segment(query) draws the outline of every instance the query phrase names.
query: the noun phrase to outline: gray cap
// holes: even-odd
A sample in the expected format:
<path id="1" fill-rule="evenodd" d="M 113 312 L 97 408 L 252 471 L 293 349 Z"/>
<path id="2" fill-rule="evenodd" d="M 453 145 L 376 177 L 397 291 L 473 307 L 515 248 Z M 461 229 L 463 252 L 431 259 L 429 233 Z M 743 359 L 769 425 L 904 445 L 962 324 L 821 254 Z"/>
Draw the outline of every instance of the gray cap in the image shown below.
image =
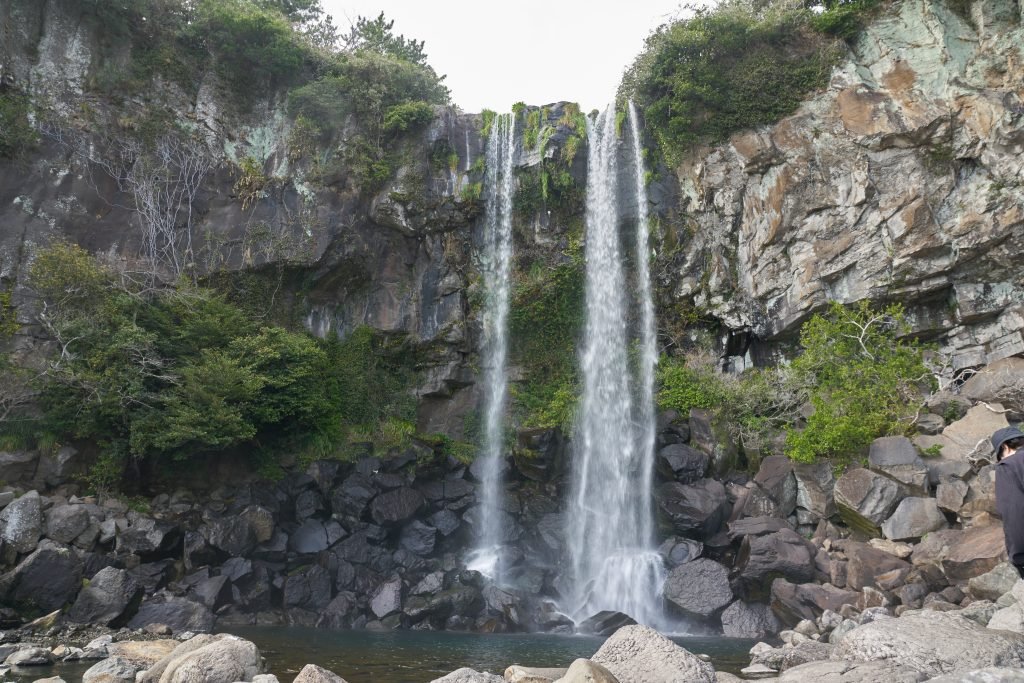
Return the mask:
<path id="1" fill-rule="evenodd" d="M 991 440 L 994 450 L 994 455 L 998 458 L 1003 445 L 1005 442 L 1019 438 L 1024 439 L 1024 433 L 1015 427 L 1008 427 L 997 430 L 992 436 Z"/>

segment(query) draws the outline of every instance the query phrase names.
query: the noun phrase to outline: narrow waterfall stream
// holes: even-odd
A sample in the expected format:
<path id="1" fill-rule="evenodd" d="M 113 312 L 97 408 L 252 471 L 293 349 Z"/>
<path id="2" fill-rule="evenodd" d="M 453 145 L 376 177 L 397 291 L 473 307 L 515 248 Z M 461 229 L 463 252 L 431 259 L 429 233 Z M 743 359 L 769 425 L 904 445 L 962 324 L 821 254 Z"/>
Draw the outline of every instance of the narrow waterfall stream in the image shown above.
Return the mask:
<path id="1" fill-rule="evenodd" d="M 624 264 L 623 242 L 619 232 L 620 206 L 621 145 L 617 135 L 615 106 L 609 106 L 594 120 L 588 120 L 589 143 L 586 220 L 586 323 L 581 357 L 583 390 L 573 463 L 573 486 L 568 507 L 568 539 L 574 590 L 572 613 L 577 622 L 605 609 L 626 613 L 642 624 L 656 625 L 662 621 L 661 590 L 665 574 L 662 560 L 654 548 L 651 494 L 653 435 L 653 320 L 647 264 L 646 200 L 643 196 L 643 160 L 636 161 L 636 183 L 624 192 L 640 192 L 636 246 L 638 288 L 631 287 Z M 631 370 L 630 345 L 638 337 L 630 335 L 629 318 L 639 304 L 641 313 L 639 342 L 642 346 L 638 373 Z M 630 294 L 636 288 L 641 302 Z"/>
<path id="2" fill-rule="evenodd" d="M 468 559 L 468 567 L 482 573 L 495 583 L 501 584 L 501 548 L 506 531 L 502 506 L 503 486 L 504 424 L 507 393 L 508 318 L 512 248 L 513 161 L 515 150 L 515 115 L 507 114 L 495 118 L 487 142 L 485 188 L 486 214 L 484 241 L 480 262 L 485 299 L 483 314 L 483 335 L 481 353 L 484 392 L 480 516 L 479 535 Z"/>

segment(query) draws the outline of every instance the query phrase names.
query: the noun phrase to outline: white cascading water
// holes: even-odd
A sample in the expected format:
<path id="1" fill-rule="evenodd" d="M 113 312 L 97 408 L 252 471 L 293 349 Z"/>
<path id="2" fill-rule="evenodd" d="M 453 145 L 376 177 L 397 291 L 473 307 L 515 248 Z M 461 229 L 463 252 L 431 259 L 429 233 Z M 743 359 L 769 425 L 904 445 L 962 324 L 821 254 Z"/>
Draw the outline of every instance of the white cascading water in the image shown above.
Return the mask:
<path id="1" fill-rule="evenodd" d="M 577 622 L 605 609 L 626 613 L 640 623 L 654 626 L 662 622 L 661 591 L 665 576 L 664 564 L 653 546 L 651 491 L 653 436 L 653 364 L 645 347 L 637 379 L 630 372 L 628 319 L 631 305 L 618 226 L 619 164 L 614 105 L 608 107 L 593 121 L 587 121 L 589 142 L 586 221 L 586 322 L 582 356 L 583 392 L 573 464 L 573 487 L 568 514 L 568 541 L 574 590 L 572 612 Z M 650 293 L 647 270 L 646 225 L 641 225 L 636 247 L 644 252 L 637 254 L 641 304 L 641 344 L 653 346 L 653 310 L 648 312 Z M 638 190 L 642 190 L 643 166 L 637 163 Z M 645 213 L 646 201 L 641 195 L 637 201 Z"/>
<path id="2" fill-rule="evenodd" d="M 479 571 L 495 583 L 501 583 L 501 551 L 505 533 L 502 506 L 503 484 L 502 480 L 505 432 L 504 425 L 508 381 L 506 370 L 508 347 L 507 323 L 509 303 L 512 237 L 513 160 L 515 149 L 515 115 L 503 115 L 494 118 L 487 144 L 485 186 L 486 216 L 484 242 L 480 262 L 485 300 L 483 311 L 483 336 L 481 354 L 484 375 L 483 440 L 480 497 L 480 528 L 476 547 L 471 551 L 467 564 L 468 568 Z"/>

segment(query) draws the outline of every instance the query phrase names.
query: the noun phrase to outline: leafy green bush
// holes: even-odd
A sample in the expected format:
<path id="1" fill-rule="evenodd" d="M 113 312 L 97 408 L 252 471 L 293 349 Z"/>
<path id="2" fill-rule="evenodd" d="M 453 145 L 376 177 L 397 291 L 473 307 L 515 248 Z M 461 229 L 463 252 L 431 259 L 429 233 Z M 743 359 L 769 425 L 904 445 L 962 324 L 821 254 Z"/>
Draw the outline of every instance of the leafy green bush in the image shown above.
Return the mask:
<path id="1" fill-rule="evenodd" d="M 786 440 L 786 453 L 795 460 L 808 462 L 820 457 L 848 460 L 863 453 L 874 438 L 906 430 L 909 425 L 905 418 L 913 414 L 912 401 L 933 380 L 923 361 L 923 350 L 916 342 L 900 340 L 897 335 L 905 330 L 903 310 L 898 304 L 876 312 L 865 301 L 851 309 L 833 303 L 826 315 L 817 315 L 802 326 L 800 341 L 802 351 L 789 368 L 794 381 L 808 387 L 814 411 L 803 430 L 789 430 Z"/>
<path id="2" fill-rule="evenodd" d="M 620 88 L 620 96 L 632 98 L 643 108 L 646 120 L 667 159 L 674 161 L 687 148 L 700 141 L 721 141 L 740 129 L 773 122 L 792 112 L 808 93 L 823 86 L 842 51 L 823 17 L 804 9 L 767 7 L 756 11 L 741 0 L 731 0 L 710 9 L 699 9 L 693 17 L 660 27 L 647 40 L 644 50 L 627 72 Z"/>

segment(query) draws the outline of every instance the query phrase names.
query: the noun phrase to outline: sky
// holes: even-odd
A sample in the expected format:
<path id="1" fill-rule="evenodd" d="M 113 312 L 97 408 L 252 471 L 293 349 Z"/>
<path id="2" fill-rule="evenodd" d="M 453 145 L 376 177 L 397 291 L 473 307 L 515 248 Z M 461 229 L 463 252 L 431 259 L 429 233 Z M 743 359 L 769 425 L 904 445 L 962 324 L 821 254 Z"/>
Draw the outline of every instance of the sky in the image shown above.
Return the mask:
<path id="1" fill-rule="evenodd" d="M 332 15 L 340 33 L 345 34 L 358 15 L 374 18 L 382 11 L 394 23 L 393 32 L 424 42 L 429 64 L 440 74 L 444 74 L 454 103 L 467 112 L 478 112 L 485 108 L 506 113 L 516 101 L 538 106 L 564 100 L 578 102 L 584 111 L 603 108 L 614 96 L 624 70 L 633 62 L 651 31 L 679 14 L 680 0 L 518 0 L 498 2 L 475 0 L 322 0 L 323 7 Z"/>

